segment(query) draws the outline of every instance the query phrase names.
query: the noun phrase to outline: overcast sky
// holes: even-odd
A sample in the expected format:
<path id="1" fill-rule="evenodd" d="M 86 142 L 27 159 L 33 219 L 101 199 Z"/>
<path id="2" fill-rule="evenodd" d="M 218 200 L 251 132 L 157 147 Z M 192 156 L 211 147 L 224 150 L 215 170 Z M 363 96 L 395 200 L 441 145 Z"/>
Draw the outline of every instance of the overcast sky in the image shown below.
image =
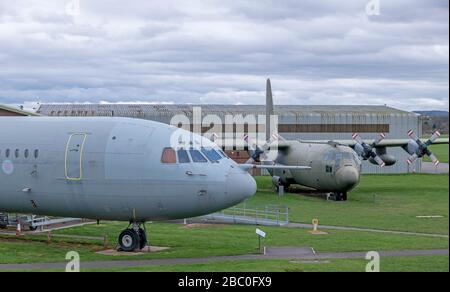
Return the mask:
<path id="1" fill-rule="evenodd" d="M 265 78 L 272 77 L 276 104 L 385 104 L 406 110 L 429 109 L 449 110 L 449 0 L 380 0 L 380 15 L 367 16 L 366 5 L 370 0 L 247 0 L 183 0 L 80 0 L 79 14 L 67 4 L 77 0 L 0 0 L 0 103 L 18 104 L 28 101 L 55 102 L 119 102 L 253 104 L 264 104 Z"/>

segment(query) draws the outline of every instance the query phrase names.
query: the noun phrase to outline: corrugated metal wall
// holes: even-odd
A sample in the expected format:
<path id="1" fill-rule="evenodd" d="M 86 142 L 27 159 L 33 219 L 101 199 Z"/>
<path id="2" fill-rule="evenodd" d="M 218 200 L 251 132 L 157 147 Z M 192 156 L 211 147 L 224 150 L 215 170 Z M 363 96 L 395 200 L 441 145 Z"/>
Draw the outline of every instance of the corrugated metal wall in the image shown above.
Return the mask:
<path id="1" fill-rule="evenodd" d="M 290 125 L 301 124 L 305 125 L 312 124 L 332 125 L 339 124 L 357 124 L 361 125 L 384 124 L 390 125 L 387 137 L 393 139 L 408 138 L 407 131 L 412 128 L 420 137 L 422 133 L 421 120 L 419 116 L 408 112 L 382 106 L 275 106 L 276 111 L 279 116 L 279 124 Z M 135 105 L 101 104 L 55 105 L 42 105 L 38 112 L 44 115 L 57 116 L 117 116 L 147 119 L 169 124 L 174 115 L 182 114 L 187 116 L 192 122 L 192 111 L 193 105 L 153 105 L 149 104 Z M 409 169 L 405 161 L 409 155 L 403 150 L 399 148 L 389 148 L 388 153 L 393 155 L 399 160 L 396 165 L 382 169 L 367 162 L 363 164 L 363 173 L 405 173 L 413 169 L 419 172 L 421 171 L 421 161 L 417 160 Z M 243 106 L 201 105 L 203 117 L 211 114 L 219 116 L 225 122 L 225 115 L 265 115 L 265 106 Z M 336 132 L 320 133 L 283 133 L 283 138 L 291 140 L 351 140 L 352 132 L 340 133 Z M 375 139 L 379 133 L 361 133 L 362 139 Z"/>

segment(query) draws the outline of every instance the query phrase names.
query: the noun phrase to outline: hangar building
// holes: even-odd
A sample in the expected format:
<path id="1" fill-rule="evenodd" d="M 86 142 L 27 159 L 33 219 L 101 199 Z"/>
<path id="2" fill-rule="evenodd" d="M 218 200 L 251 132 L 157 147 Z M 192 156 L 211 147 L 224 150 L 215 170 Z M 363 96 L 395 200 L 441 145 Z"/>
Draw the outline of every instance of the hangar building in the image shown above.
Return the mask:
<path id="1" fill-rule="evenodd" d="M 9 106 L 0 104 L 0 116 L 36 116 L 36 113 L 25 111 L 19 108 Z"/>
<path id="2" fill-rule="evenodd" d="M 279 124 L 278 128 L 280 135 L 287 139 L 314 140 L 351 140 L 353 132 L 359 132 L 364 139 L 375 139 L 380 132 L 387 133 L 387 138 L 394 139 L 408 138 L 407 131 L 412 128 L 420 137 L 422 133 L 422 118 L 417 114 L 400 110 L 385 106 L 333 106 L 290 105 L 286 106 L 275 106 L 275 114 L 278 115 Z M 218 116 L 224 121 L 226 115 L 265 115 L 265 105 L 166 105 L 144 104 L 42 104 L 36 113 L 49 116 L 109 116 L 139 118 L 161 122 L 169 124 L 173 116 L 183 114 L 192 119 L 194 106 L 201 106 L 202 116 L 213 114 Z M 413 170 L 421 172 L 421 161 L 417 160 L 414 165 L 408 167 L 405 161 L 409 155 L 401 148 L 392 148 L 387 151 L 398 159 L 396 165 L 382 169 L 367 162 L 363 163 L 363 173 L 405 173 Z M 243 162 L 248 157 L 245 153 L 232 153 L 232 158 Z M 208 130 L 203 127 L 203 131 Z"/>

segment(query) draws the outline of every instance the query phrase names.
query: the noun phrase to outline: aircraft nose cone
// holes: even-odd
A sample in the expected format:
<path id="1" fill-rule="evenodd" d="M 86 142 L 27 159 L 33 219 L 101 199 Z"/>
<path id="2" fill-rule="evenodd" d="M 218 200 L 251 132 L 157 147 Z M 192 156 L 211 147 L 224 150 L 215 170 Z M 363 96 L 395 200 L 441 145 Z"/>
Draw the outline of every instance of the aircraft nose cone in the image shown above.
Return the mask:
<path id="1" fill-rule="evenodd" d="M 348 191 L 352 189 L 359 183 L 360 177 L 358 170 L 354 167 L 346 166 L 346 167 L 339 169 L 336 174 L 336 181 L 339 188 L 341 188 L 341 191 Z"/>
<path id="2" fill-rule="evenodd" d="M 234 200 L 238 202 L 242 201 L 248 198 L 253 196 L 257 191 L 257 187 L 256 183 L 254 179 L 250 174 L 246 173 L 234 173 L 229 175 L 227 182 L 228 196 Z"/>

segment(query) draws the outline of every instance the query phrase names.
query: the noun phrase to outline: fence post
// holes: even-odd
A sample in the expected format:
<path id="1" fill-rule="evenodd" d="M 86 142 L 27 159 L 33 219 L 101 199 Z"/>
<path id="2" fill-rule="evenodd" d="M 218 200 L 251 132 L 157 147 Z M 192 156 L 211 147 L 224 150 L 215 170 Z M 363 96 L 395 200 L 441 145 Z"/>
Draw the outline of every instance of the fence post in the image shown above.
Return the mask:
<path id="1" fill-rule="evenodd" d="M 108 245 L 108 236 L 106 235 L 104 235 L 104 240 L 103 245 L 104 243 L 104 247 L 105 249 Z"/>

